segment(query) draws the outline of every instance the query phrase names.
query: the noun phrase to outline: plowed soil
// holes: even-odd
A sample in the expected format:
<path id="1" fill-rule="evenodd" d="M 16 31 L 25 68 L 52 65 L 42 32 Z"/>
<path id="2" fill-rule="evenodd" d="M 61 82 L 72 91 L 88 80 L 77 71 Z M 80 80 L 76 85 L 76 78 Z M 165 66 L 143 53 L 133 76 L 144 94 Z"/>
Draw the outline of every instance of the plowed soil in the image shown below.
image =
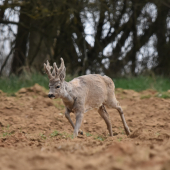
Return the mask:
<path id="1" fill-rule="evenodd" d="M 157 92 L 152 90 L 148 90 L 138 93 L 132 90 L 116 89 L 116 96 L 123 109 L 127 123 L 131 131 L 131 135 L 127 137 L 124 131 L 120 116 L 117 110 L 108 109 L 111 119 L 114 136 L 110 138 L 105 123 L 96 110 L 89 111 L 85 115 L 81 128 L 85 134 L 79 136 L 75 139 L 71 138 L 73 130 L 64 115 L 64 107 L 62 101 L 59 99 L 50 100 L 47 96 L 48 92 L 42 87 L 37 84 L 30 88 L 24 88 L 17 92 L 15 96 L 9 96 L 0 90 L 0 170 L 9 170 L 13 169 L 18 170 L 44 170 L 48 169 L 53 170 L 63 170 L 67 169 L 74 170 L 79 170 L 83 169 L 92 170 L 133 170 L 170 170 L 170 99 L 164 99 L 155 97 Z M 75 116 L 71 113 L 71 117 L 75 122 Z"/>

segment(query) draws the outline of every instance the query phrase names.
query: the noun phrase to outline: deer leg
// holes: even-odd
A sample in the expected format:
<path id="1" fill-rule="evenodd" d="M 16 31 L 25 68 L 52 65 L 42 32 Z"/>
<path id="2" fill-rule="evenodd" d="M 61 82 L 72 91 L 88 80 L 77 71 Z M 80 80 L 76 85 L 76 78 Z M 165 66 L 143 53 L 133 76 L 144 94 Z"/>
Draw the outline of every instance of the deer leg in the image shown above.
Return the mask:
<path id="1" fill-rule="evenodd" d="M 68 120 L 73 128 L 74 130 L 74 124 L 71 119 L 70 115 L 70 111 L 69 113 L 68 109 L 66 109 L 65 114 L 65 116 Z"/>
<path id="2" fill-rule="evenodd" d="M 127 135 L 130 135 L 130 131 L 125 119 L 122 108 L 120 107 L 122 106 L 117 106 L 116 108 L 118 111 L 122 120 L 125 131 Z"/>
<path id="3" fill-rule="evenodd" d="M 65 114 L 65 116 L 68 120 L 73 128 L 74 130 L 75 126 L 74 123 L 72 121 L 70 115 L 70 111 L 69 113 L 68 109 L 66 109 Z M 83 131 L 81 130 L 79 130 L 79 132 L 82 136 L 83 135 Z"/>
<path id="4" fill-rule="evenodd" d="M 74 138 L 77 137 L 79 130 L 80 127 L 82 122 L 83 117 L 83 113 L 79 112 L 80 113 L 76 113 L 76 123 L 75 124 L 73 136 Z"/>
<path id="5" fill-rule="evenodd" d="M 104 106 L 105 105 L 103 105 L 99 107 L 98 112 L 100 115 L 104 120 L 107 126 L 107 128 L 109 132 L 110 136 L 113 136 L 112 130 L 112 126 L 110 120 L 109 115 L 106 110 Z"/>
<path id="6" fill-rule="evenodd" d="M 115 94 L 113 94 L 113 97 L 111 102 L 110 100 L 107 104 L 107 106 L 118 110 L 119 113 L 122 120 L 125 131 L 127 135 L 130 135 L 130 131 L 125 119 L 122 108 L 121 107 L 119 104 L 119 103 L 116 99 Z"/>

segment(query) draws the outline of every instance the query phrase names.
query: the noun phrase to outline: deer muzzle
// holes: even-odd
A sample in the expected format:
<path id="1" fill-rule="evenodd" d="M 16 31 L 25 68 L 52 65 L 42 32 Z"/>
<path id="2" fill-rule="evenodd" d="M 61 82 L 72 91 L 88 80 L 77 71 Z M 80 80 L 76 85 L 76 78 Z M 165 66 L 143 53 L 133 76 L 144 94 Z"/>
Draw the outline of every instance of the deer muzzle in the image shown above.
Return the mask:
<path id="1" fill-rule="evenodd" d="M 48 94 L 48 97 L 51 98 L 55 97 L 55 95 L 53 94 Z"/>

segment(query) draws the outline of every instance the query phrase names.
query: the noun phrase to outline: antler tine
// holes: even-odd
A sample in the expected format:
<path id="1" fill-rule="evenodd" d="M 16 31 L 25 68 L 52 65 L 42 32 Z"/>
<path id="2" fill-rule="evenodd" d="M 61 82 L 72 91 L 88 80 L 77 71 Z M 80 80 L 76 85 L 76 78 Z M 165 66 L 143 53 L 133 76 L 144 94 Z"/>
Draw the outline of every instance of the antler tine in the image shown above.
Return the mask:
<path id="1" fill-rule="evenodd" d="M 53 78 L 52 74 L 51 73 L 52 65 L 51 67 L 49 63 L 47 59 L 47 64 L 44 63 L 44 67 L 45 71 L 49 78 L 49 79 Z"/>
<path id="2" fill-rule="evenodd" d="M 56 61 L 53 65 L 53 66 L 55 69 L 57 73 L 59 70 L 57 66 Z"/>
<path id="3" fill-rule="evenodd" d="M 46 65 L 47 69 L 49 69 L 50 72 L 53 67 L 51 66 L 50 65 L 50 64 L 48 60 L 47 61 L 47 67 Z"/>
<path id="4" fill-rule="evenodd" d="M 61 64 L 59 70 L 60 74 L 64 69 L 65 67 L 63 58 L 60 58 L 61 62 Z"/>
<path id="5" fill-rule="evenodd" d="M 56 62 L 54 62 L 53 65 L 53 75 L 56 77 L 58 74 L 58 70 L 59 70 L 56 64 Z"/>
<path id="6" fill-rule="evenodd" d="M 56 77 L 56 71 L 54 65 L 53 67 L 52 76 Z"/>
<path id="7" fill-rule="evenodd" d="M 61 66 L 64 68 L 65 67 L 63 58 L 60 58 L 61 62 Z"/>

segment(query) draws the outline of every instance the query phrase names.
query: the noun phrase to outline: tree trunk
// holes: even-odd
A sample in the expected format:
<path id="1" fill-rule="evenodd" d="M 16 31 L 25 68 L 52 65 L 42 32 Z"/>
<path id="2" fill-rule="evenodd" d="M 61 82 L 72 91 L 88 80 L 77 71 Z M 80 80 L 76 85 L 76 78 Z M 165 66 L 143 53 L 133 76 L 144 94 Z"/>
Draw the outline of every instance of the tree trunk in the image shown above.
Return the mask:
<path id="1" fill-rule="evenodd" d="M 132 63 L 131 68 L 131 74 L 133 75 L 137 74 L 135 73 L 136 65 L 136 60 L 137 46 L 137 31 L 136 26 L 137 22 L 136 24 L 137 19 L 136 14 L 136 5 L 135 0 L 133 2 L 133 4 L 132 8 L 133 14 L 132 13 L 133 20 L 134 22 L 132 26 L 133 38 L 133 46 L 134 46 L 131 57 L 130 59 Z"/>
<path id="2" fill-rule="evenodd" d="M 158 10 L 158 21 L 156 31 L 157 41 L 157 45 L 156 45 L 158 53 L 158 57 L 157 61 L 158 65 L 154 68 L 154 71 L 158 74 L 165 75 L 169 75 L 170 73 L 170 67 L 169 52 L 170 54 L 169 44 L 166 40 L 167 25 L 167 21 L 166 21 L 168 13 L 170 10 L 169 8 L 164 5 L 160 4 L 159 3 Z"/>
<path id="3" fill-rule="evenodd" d="M 30 68 L 32 68 L 38 71 L 41 71 L 43 64 L 48 57 L 49 60 L 50 56 L 50 47 L 52 43 L 49 41 L 40 33 L 36 31 L 31 31 L 30 33 L 29 42 L 29 46 L 28 57 L 27 62 Z"/>
<path id="4" fill-rule="evenodd" d="M 22 68 L 25 64 L 27 48 L 27 43 L 29 32 L 29 30 L 28 30 L 23 27 L 19 25 L 18 24 L 18 29 L 15 45 L 14 51 L 12 64 L 11 67 L 11 73 L 17 74 L 17 75 L 21 73 L 22 72 Z M 30 21 L 29 17 L 23 13 L 21 12 L 23 12 L 25 7 L 21 7 L 20 11 L 19 22 L 25 25 L 29 25 Z"/>

